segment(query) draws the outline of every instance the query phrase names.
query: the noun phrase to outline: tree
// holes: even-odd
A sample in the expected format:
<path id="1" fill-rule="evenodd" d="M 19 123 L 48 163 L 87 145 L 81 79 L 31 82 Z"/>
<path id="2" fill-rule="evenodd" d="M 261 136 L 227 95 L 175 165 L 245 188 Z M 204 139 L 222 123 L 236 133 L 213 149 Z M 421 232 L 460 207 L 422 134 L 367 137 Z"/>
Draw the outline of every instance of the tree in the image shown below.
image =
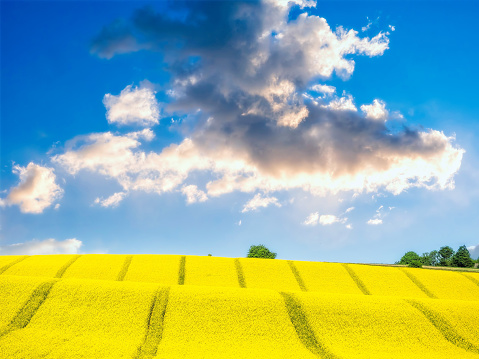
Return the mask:
<path id="1" fill-rule="evenodd" d="M 272 252 L 267 248 L 263 245 L 261 244 L 259 245 L 253 245 L 251 246 L 247 255 L 247 258 L 264 258 L 275 259 L 277 254 Z"/>
<path id="2" fill-rule="evenodd" d="M 420 259 L 422 264 L 425 265 L 430 266 L 434 266 L 438 265 L 439 261 L 439 256 L 438 251 L 434 250 L 433 251 L 424 253 L 421 257 Z"/>
<path id="3" fill-rule="evenodd" d="M 454 252 L 454 251 L 451 247 L 447 246 L 444 246 L 440 248 L 438 252 L 439 256 L 439 265 L 442 266 L 450 266 L 451 257 L 453 256 Z"/>
<path id="4" fill-rule="evenodd" d="M 470 252 L 469 251 L 465 245 L 461 246 L 460 246 L 456 253 L 452 256 L 451 262 L 452 266 L 459 267 L 472 267 L 474 266 L 474 262 L 470 256 Z"/>
<path id="5" fill-rule="evenodd" d="M 413 267 L 421 267 L 422 265 L 421 261 L 421 257 L 416 253 L 412 251 L 410 251 L 406 253 L 405 254 L 401 259 L 398 264 L 404 264 Z"/>

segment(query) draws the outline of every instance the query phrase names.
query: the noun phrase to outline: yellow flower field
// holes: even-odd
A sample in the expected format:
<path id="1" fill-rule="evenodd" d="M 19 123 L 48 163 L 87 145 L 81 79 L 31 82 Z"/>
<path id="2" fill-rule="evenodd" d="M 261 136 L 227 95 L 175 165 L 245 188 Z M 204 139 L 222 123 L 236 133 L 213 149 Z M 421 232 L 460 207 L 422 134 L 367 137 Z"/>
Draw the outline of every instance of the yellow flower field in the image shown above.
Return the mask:
<path id="1" fill-rule="evenodd" d="M 239 287 L 238 279 L 233 258 L 212 257 L 188 256 L 185 265 L 186 272 L 185 275 L 185 285 L 225 286 L 228 287 Z"/>
<path id="2" fill-rule="evenodd" d="M 178 283 L 178 275 L 181 255 L 134 255 L 128 270 L 123 281 L 145 282 L 160 283 L 164 285 L 173 285 Z"/>
<path id="3" fill-rule="evenodd" d="M 59 270 L 71 260 L 77 257 L 76 255 L 35 255 L 27 258 L 12 266 L 3 273 L 5 275 L 35 276 L 51 277 L 55 277 Z"/>
<path id="4" fill-rule="evenodd" d="M 375 266 L 356 264 L 351 264 L 349 265 L 363 282 L 372 295 L 394 296 L 405 297 L 428 298 L 426 294 L 405 275 L 405 273 L 398 268 L 394 267 Z"/>
<path id="5" fill-rule="evenodd" d="M 370 359 L 436 358 L 479 359 L 479 273 L 374 266 L 334 263 L 320 263 L 263 259 L 162 255 L 54 255 L 50 256 L 0 256 L 0 268 L 6 268 L 0 276 L 0 358 L 28 359 L 109 358 L 279 358 Z"/>
<path id="6" fill-rule="evenodd" d="M 330 293 L 357 294 L 361 294 L 361 292 L 341 263 L 310 262 L 302 261 L 293 261 L 302 278 L 308 291 L 314 291 Z"/>
<path id="7" fill-rule="evenodd" d="M 73 279 L 64 279 L 55 284 L 51 290 L 46 301 L 40 307 L 26 327 L 11 332 L 0 339 L 0 346 L 3 358 L 74 358 L 78 357 L 91 358 L 131 358 L 143 341 L 147 330 L 148 317 L 151 305 L 158 286 L 154 284 L 122 283 L 106 281 L 100 281 Z"/>
<path id="8" fill-rule="evenodd" d="M 112 280 L 116 280 L 124 264 L 127 257 L 126 255 L 112 255 L 90 254 L 88 255 L 82 255 L 66 269 L 62 277 L 63 278 L 78 278 L 93 279 Z"/>
<path id="9" fill-rule="evenodd" d="M 459 272 L 449 271 L 428 270 L 416 268 L 403 268 L 402 270 L 411 274 L 415 277 L 435 296 L 440 299 L 472 300 L 479 301 L 479 286 L 476 285 Z"/>
<path id="10" fill-rule="evenodd" d="M 257 258 L 241 258 L 239 261 L 243 270 L 247 289 L 248 288 L 262 288 L 280 291 L 299 291 L 301 290 L 287 261 L 279 260 L 272 260 Z"/>
<path id="11" fill-rule="evenodd" d="M 297 293 L 296 296 L 300 301 L 319 342 L 331 351 L 345 358 L 437 358 L 479 358 L 478 354 L 472 353 L 458 347 L 446 340 L 440 331 L 434 327 L 431 322 L 405 301 L 399 298 L 375 296 L 337 295 L 330 295 L 315 293 Z M 479 311 L 479 306 L 475 306 Z"/>
<path id="12" fill-rule="evenodd" d="M 0 324 L 0 333 L 7 324 L 11 322 L 15 315 L 22 307 L 39 285 L 44 282 L 50 280 L 49 278 L 37 277 L 23 277 L 3 275 L 0 278 Z"/>
<path id="13" fill-rule="evenodd" d="M 172 288 L 164 323 L 165 327 L 156 358 L 240 358 L 249 359 L 254 357 L 263 358 L 316 358 L 300 342 L 291 323 L 280 295 L 274 291 L 255 289 L 248 290 L 231 288 L 186 286 Z"/>

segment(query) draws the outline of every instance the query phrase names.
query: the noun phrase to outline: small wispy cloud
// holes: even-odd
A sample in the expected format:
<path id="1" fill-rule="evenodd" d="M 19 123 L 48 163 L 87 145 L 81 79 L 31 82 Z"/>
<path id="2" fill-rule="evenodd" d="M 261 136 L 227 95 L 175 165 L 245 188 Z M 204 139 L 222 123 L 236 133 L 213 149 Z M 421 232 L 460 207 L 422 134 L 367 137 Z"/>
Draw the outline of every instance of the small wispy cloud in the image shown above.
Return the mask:
<path id="1" fill-rule="evenodd" d="M 243 213 L 251 211 L 254 211 L 262 207 L 265 208 L 269 206 L 270 205 L 274 205 L 278 207 L 281 207 L 281 205 L 276 197 L 264 197 L 259 193 L 258 193 L 249 201 L 244 205 L 242 212 Z"/>
<path id="2" fill-rule="evenodd" d="M 117 207 L 121 201 L 125 198 L 126 194 L 125 192 L 118 192 L 105 199 L 96 198 L 94 202 L 95 204 L 99 204 L 103 207 Z"/>
<path id="3" fill-rule="evenodd" d="M 67 239 L 62 241 L 58 241 L 55 239 L 51 238 L 42 241 L 34 239 L 34 240 L 22 243 L 18 243 L 0 247 L 0 255 L 36 255 L 59 254 L 77 254 L 83 242 L 75 238 Z"/>
<path id="4" fill-rule="evenodd" d="M 205 192 L 201 190 L 200 191 L 196 185 L 190 185 L 182 187 L 181 191 L 186 197 L 188 205 L 189 204 L 206 201 L 208 198 Z"/>
<path id="5" fill-rule="evenodd" d="M 376 210 L 376 214 L 373 217 L 366 222 L 368 223 L 366 224 L 375 226 L 383 224 L 383 218 L 387 216 L 391 210 L 395 208 L 396 207 L 389 207 L 387 208 L 389 209 L 385 210 L 383 205 L 382 205 Z"/>

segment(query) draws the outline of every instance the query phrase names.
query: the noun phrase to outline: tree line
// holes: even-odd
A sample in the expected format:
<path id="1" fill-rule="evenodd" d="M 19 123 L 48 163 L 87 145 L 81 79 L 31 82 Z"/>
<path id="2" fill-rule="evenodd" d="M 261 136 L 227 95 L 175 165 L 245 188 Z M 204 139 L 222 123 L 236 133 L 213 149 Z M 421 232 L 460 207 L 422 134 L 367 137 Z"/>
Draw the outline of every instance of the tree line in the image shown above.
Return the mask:
<path id="1" fill-rule="evenodd" d="M 469 268 L 474 267 L 475 263 L 479 263 L 479 257 L 476 261 L 472 259 L 469 251 L 465 245 L 462 245 L 456 252 L 449 246 L 444 246 L 439 249 L 424 253 L 420 256 L 416 252 L 410 251 L 404 254 L 400 261 L 395 263 L 406 265 L 413 267 L 431 266 L 452 267 L 456 267 Z"/>

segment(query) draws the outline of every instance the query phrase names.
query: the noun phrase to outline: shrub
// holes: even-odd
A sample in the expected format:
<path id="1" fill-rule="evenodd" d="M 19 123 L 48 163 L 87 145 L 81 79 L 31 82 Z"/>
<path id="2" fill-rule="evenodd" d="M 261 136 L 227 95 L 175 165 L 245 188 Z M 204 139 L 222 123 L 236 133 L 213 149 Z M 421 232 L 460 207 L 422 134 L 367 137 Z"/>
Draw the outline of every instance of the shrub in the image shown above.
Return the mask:
<path id="1" fill-rule="evenodd" d="M 276 258 L 277 254 L 272 252 L 267 248 L 263 245 L 259 244 L 261 245 L 252 245 L 249 250 L 247 256 L 247 258 L 267 258 L 272 259 Z"/>

